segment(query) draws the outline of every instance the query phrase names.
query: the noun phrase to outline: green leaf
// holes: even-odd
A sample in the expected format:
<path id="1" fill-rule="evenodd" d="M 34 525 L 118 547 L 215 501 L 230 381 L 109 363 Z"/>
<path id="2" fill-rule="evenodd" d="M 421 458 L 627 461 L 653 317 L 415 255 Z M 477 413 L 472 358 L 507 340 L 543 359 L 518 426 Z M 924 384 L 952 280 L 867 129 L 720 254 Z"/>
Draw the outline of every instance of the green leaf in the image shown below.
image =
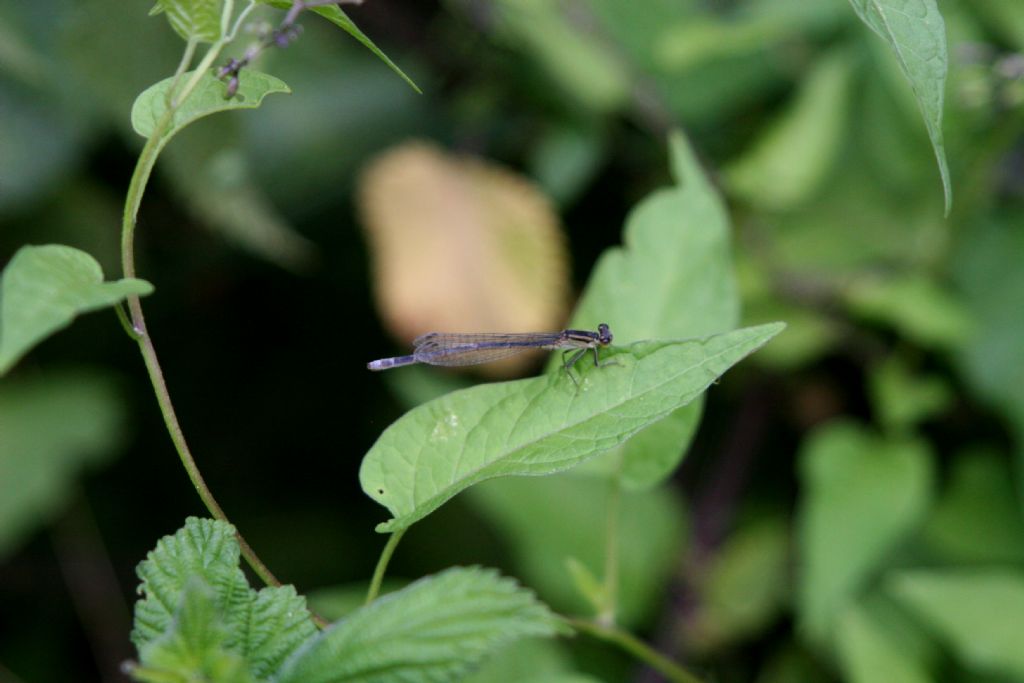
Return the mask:
<path id="1" fill-rule="evenodd" d="M 311 683 L 409 681 L 454 681 L 493 651 L 519 638 L 556 635 L 567 630 L 550 611 L 528 591 L 494 571 L 477 568 L 455 568 L 420 580 L 397 592 L 384 596 L 322 632 L 286 664 L 276 683 Z"/>
<path id="2" fill-rule="evenodd" d="M 258 593 L 250 588 L 238 564 L 240 552 L 233 527 L 220 521 L 189 518 L 184 527 L 174 535 L 163 538 L 136 570 L 142 582 L 139 590 L 145 597 L 136 603 L 132 639 L 141 652 L 173 628 L 175 611 L 182 602 L 186 586 L 198 577 L 212 588 L 217 608 L 228 630 L 226 646 L 245 661 L 249 672 L 254 676 L 263 678 L 277 671 L 285 660 L 315 633 L 316 629 L 301 597 L 289 586 L 262 589 Z"/>
<path id="3" fill-rule="evenodd" d="M 39 376 L 37 372 L 30 378 L 15 377 L 0 383 L 0 561 L 35 527 L 47 521 L 73 493 L 72 483 L 83 468 L 97 463 L 111 454 L 120 440 L 124 415 L 120 400 L 109 380 L 98 374 L 81 371 L 66 371 Z"/>
<path id="4" fill-rule="evenodd" d="M 948 60 L 944 21 L 934 0 L 850 0 L 852 7 L 864 23 L 889 44 L 918 101 L 935 154 L 941 176 L 945 199 L 945 211 L 948 216 L 952 202 L 952 192 L 943 139 L 942 126 L 944 94 Z"/>
<path id="5" fill-rule="evenodd" d="M 330 4 L 311 8 L 310 11 L 318 14 L 345 31 L 369 50 L 380 59 L 418 93 L 422 93 L 419 87 L 381 50 L 375 44 L 371 39 L 362 32 L 340 7 L 334 4 Z M 280 9 L 288 9 L 293 5 L 292 0 L 258 0 L 261 2 Z"/>
<path id="6" fill-rule="evenodd" d="M 915 375 L 902 357 L 894 355 L 870 369 L 868 384 L 874 409 L 878 420 L 886 429 L 896 431 L 907 431 L 920 422 L 939 414 L 949 406 L 954 397 L 952 390 L 943 377 L 936 375 Z"/>
<path id="7" fill-rule="evenodd" d="M 697 651 L 706 652 L 755 635 L 767 628 L 780 612 L 786 600 L 789 580 L 789 533 L 784 519 L 768 517 L 740 528 L 729 537 L 702 571 L 695 587 L 697 596 L 694 609 L 688 620 L 685 642 Z"/>
<path id="8" fill-rule="evenodd" d="M 624 247 L 608 249 L 598 261 L 572 320 L 575 327 L 591 328 L 602 321 L 609 323 L 619 340 L 700 337 L 733 329 L 739 324 L 739 297 L 732 267 L 729 239 L 729 220 L 721 199 L 702 170 L 684 135 L 674 133 L 669 140 L 674 187 L 658 190 L 638 205 L 629 215 L 624 232 Z M 635 489 L 650 488 L 668 477 L 682 459 L 699 422 L 703 402 L 698 400 L 636 435 L 622 446 L 620 474 L 617 459 L 610 454 L 592 464 L 608 473 L 614 469 L 626 487 Z M 551 369 L 556 368 L 558 360 L 552 359 Z"/>
<path id="9" fill-rule="evenodd" d="M 953 461 L 948 483 L 924 528 L 924 542 L 944 561 L 959 563 L 1024 563 L 1024 518 L 1015 493 L 1011 468 L 1007 458 L 991 451 L 959 453 Z"/>
<path id="10" fill-rule="evenodd" d="M 211 43 L 221 39 L 221 22 L 222 0 L 157 0 L 157 4 L 152 13 L 158 13 L 157 10 L 164 12 L 171 26 L 184 40 Z"/>
<path id="11" fill-rule="evenodd" d="M 74 248 L 58 245 L 40 246 L 25 246 L 17 251 L 0 276 L 0 375 L 5 374 L 32 347 L 53 333 L 68 326 L 77 315 L 117 304 L 128 296 L 149 294 L 154 290 L 149 283 L 134 278 L 104 283 L 101 267 L 91 256 Z"/>
<path id="12" fill-rule="evenodd" d="M 884 680 L 888 683 L 927 683 L 934 680 L 923 662 L 917 659 L 913 650 L 904 646 L 889 633 L 885 626 L 877 621 L 877 617 L 858 605 L 852 605 L 839 617 L 836 636 L 841 666 L 849 683 L 873 683 Z"/>
<path id="13" fill-rule="evenodd" d="M 542 599 L 561 612 L 578 614 L 593 613 L 593 603 L 583 595 L 567 564 L 570 559 L 591 576 L 602 576 L 604 572 L 609 482 L 602 479 L 562 474 L 537 478 L 512 477 L 488 481 L 467 491 L 467 499 L 500 534 L 509 547 L 517 574 L 537 590 Z M 677 492 L 670 488 L 662 487 L 642 492 L 622 492 L 619 520 L 619 577 L 616 622 L 628 627 L 649 623 L 663 605 L 667 585 L 677 566 L 686 541 L 686 509 Z"/>
<path id="14" fill-rule="evenodd" d="M 461 680 L 461 683 L 599 683 L 598 679 L 572 672 L 573 665 L 572 660 L 565 648 L 557 641 L 550 639 L 527 638 L 515 641 L 490 657 L 476 670 Z"/>
<path id="15" fill-rule="evenodd" d="M 850 422 L 834 422 L 818 429 L 807 441 L 800 455 L 800 476 L 803 488 L 799 511 L 799 547 L 802 578 L 798 584 L 797 607 L 799 619 L 812 637 L 819 641 L 827 641 L 836 618 L 904 537 L 914 530 L 927 510 L 932 482 L 931 455 L 924 441 L 883 439 Z"/>
<path id="16" fill-rule="evenodd" d="M 223 522 L 191 517 L 186 520 L 185 526 L 172 536 L 165 536 L 137 567 L 137 574 L 142 582 L 137 591 L 145 597 L 136 602 L 134 627 L 130 638 L 139 650 L 171 628 L 175 610 L 181 601 L 183 591 L 190 580 L 198 576 L 212 588 L 228 610 L 239 608 L 246 600 L 250 589 L 239 566 L 240 551 L 232 526 Z"/>
<path id="17" fill-rule="evenodd" d="M 791 209 L 806 201 L 819 187 L 832 166 L 846 134 L 853 61 L 849 51 L 838 49 L 819 60 L 805 79 L 793 101 L 778 119 L 774 121 L 745 154 L 726 168 L 724 176 L 726 183 L 734 193 L 759 208 L 776 211 Z"/>
<path id="18" fill-rule="evenodd" d="M 244 659 L 228 647 L 230 634 L 219 610 L 214 592 L 200 579 L 193 577 L 182 590 L 173 623 L 160 637 L 146 644 L 140 651 L 141 666 L 130 670 L 134 679 L 148 683 L 191 683 L 198 681 L 213 683 L 255 683 L 256 679 L 249 673 Z"/>
<path id="19" fill-rule="evenodd" d="M 1021 626 L 1024 622 L 1024 573 L 1007 569 L 973 570 L 954 569 L 909 571 L 897 575 L 887 583 L 893 595 L 914 612 L 944 641 L 965 664 L 981 671 L 1004 676 L 1017 680 L 1024 677 L 1024 650 L 1021 646 Z"/>
<path id="20" fill-rule="evenodd" d="M 377 527 L 382 533 L 407 528 L 463 489 L 497 476 L 550 474 L 570 467 L 620 444 L 640 430 L 695 399 L 728 368 L 764 344 L 785 326 L 778 323 L 713 336 L 702 340 L 638 342 L 613 354 L 617 364 L 598 368 L 581 363 L 578 387 L 562 371 L 520 381 L 487 384 L 452 393 L 413 409 L 388 428 L 365 456 L 359 473 L 363 491 L 390 510 L 395 518 Z"/>
<path id="21" fill-rule="evenodd" d="M 867 277 L 852 283 L 844 293 L 847 305 L 858 316 L 890 325 L 911 339 L 925 346 L 946 349 L 959 347 L 971 339 L 975 326 L 970 313 L 954 293 L 941 287 L 934 279 L 922 274 L 911 274 L 887 279 Z"/>
<path id="22" fill-rule="evenodd" d="M 227 85 L 210 72 L 203 75 L 190 95 L 175 111 L 161 138 L 159 148 L 163 147 L 175 134 L 194 121 L 220 111 L 258 108 L 266 95 L 274 93 L 291 93 L 289 87 L 282 81 L 272 76 L 250 69 L 243 69 L 239 75 L 239 86 L 236 94 L 230 98 L 225 97 Z M 181 87 L 191 76 L 193 72 L 188 72 L 179 79 L 172 77 L 162 80 L 143 91 L 136 99 L 132 107 L 131 118 L 133 129 L 143 137 L 148 138 L 167 111 L 167 95 L 172 86 Z"/>

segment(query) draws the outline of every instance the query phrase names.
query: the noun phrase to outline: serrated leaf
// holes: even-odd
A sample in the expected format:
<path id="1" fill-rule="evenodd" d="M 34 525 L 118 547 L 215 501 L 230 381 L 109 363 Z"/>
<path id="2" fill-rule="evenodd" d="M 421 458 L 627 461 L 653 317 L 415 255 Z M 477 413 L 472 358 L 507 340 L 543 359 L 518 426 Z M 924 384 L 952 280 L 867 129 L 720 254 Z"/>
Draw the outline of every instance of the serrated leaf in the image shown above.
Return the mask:
<path id="1" fill-rule="evenodd" d="M 194 121 L 217 112 L 238 109 L 254 109 L 260 106 L 264 97 L 274 93 L 291 93 L 290 89 L 281 79 L 250 69 L 243 69 L 239 74 L 239 86 L 235 95 L 229 99 L 225 98 L 227 85 L 209 72 L 203 75 L 189 96 L 175 111 L 161 138 L 159 148 L 163 147 L 175 134 Z M 179 79 L 172 77 L 162 80 L 143 91 L 136 99 L 132 107 L 131 118 L 133 128 L 141 137 L 149 138 L 167 111 L 167 93 L 177 80 L 177 88 L 187 82 L 193 72 L 188 72 Z"/>
<path id="2" fill-rule="evenodd" d="M 368 49 L 380 59 L 418 93 L 422 93 L 419 87 L 381 50 L 375 44 L 371 39 L 362 32 L 340 7 L 334 4 L 330 4 L 323 6 L 311 7 L 310 11 L 318 14 L 345 31 Z M 259 0 L 261 2 L 280 9 L 288 9 L 293 5 L 292 0 Z"/>
<path id="3" fill-rule="evenodd" d="M 619 339 L 685 338 L 699 337 L 734 329 L 739 323 L 739 298 L 730 255 L 729 217 L 719 196 L 703 171 L 685 137 L 677 132 L 669 138 L 671 169 L 677 185 L 654 192 L 629 214 L 624 232 L 624 247 L 608 249 L 598 262 L 572 319 L 574 328 L 592 328 L 600 322 L 608 322 Z M 703 401 L 697 400 L 636 435 L 622 447 L 620 479 L 629 489 L 651 488 L 671 474 L 684 455 L 699 421 Z M 608 473 L 619 468 L 610 454 L 592 464 Z"/>
<path id="4" fill-rule="evenodd" d="M 377 527 L 383 533 L 407 528 L 460 491 L 476 483 L 499 476 L 548 474 L 567 469 L 618 445 L 642 429 L 695 399 L 728 368 L 767 342 L 785 326 L 779 323 L 735 331 L 698 340 L 638 342 L 613 354 L 617 365 L 598 368 L 581 363 L 578 387 L 562 372 L 514 382 L 492 383 L 452 393 L 413 409 L 389 427 L 365 456 L 359 473 L 363 491 L 393 512 L 394 519 Z"/>
<path id="5" fill-rule="evenodd" d="M 221 36 L 221 12 L 222 0 L 157 0 L 157 6 L 151 10 L 150 15 L 157 14 L 157 9 L 165 13 L 171 26 L 184 40 L 209 43 L 217 41 Z"/>
<path id="6" fill-rule="evenodd" d="M 274 683 L 373 683 L 389 681 L 454 681 L 491 652 L 519 638 L 554 635 L 568 631 L 551 612 L 528 591 L 493 571 L 476 568 L 455 568 L 420 580 L 397 592 L 384 596 L 322 632 L 287 663 Z"/>
<path id="7" fill-rule="evenodd" d="M 148 683 L 192 683 L 199 681 L 210 683 L 255 683 L 256 679 L 250 675 L 243 658 L 228 648 L 229 631 L 218 608 L 215 594 L 201 579 L 192 578 L 183 589 L 171 628 L 139 650 L 141 665 L 130 671 L 134 679 Z"/>
<path id="8" fill-rule="evenodd" d="M 226 612 L 240 608 L 246 601 L 250 588 L 239 566 L 240 550 L 232 527 L 224 522 L 191 517 L 186 520 L 185 526 L 173 535 L 165 536 L 138 566 L 136 572 L 141 581 L 138 591 L 144 598 L 136 602 L 134 627 L 131 636 L 132 642 L 140 649 L 171 627 L 175 610 L 189 581 L 198 576 L 212 588 Z"/>
<path id="9" fill-rule="evenodd" d="M 908 571 L 895 576 L 887 583 L 893 595 L 914 612 L 942 639 L 965 664 L 980 671 L 1006 676 L 1015 680 L 1024 679 L 1024 650 L 1021 646 L 1021 626 L 1024 622 L 1024 573 L 1006 569 L 974 570 L 953 569 Z"/>
<path id="10" fill-rule="evenodd" d="M 64 371 L 22 378 L 13 377 L 0 383 L 0 561 L 33 528 L 46 522 L 74 493 L 73 481 L 83 468 L 95 464 L 112 453 L 122 435 L 123 409 L 117 393 L 109 380 L 100 374 L 81 371 Z"/>
<path id="11" fill-rule="evenodd" d="M 806 443 L 800 455 L 800 474 L 803 490 L 799 511 L 799 543 L 801 579 L 798 585 L 797 610 L 800 620 L 810 636 L 820 642 L 829 640 L 834 621 L 872 574 L 880 568 L 886 557 L 921 520 L 929 502 L 933 475 L 930 451 L 923 441 L 880 438 L 854 423 L 834 422 L 818 429 Z"/>
<path id="12" fill-rule="evenodd" d="M 807 200 L 817 189 L 832 166 L 846 134 L 853 61 L 848 51 L 839 49 L 819 60 L 806 77 L 793 101 L 778 119 L 773 121 L 746 153 L 727 168 L 724 175 L 727 184 L 734 193 L 760 208 L 771 210 L 789 210 Z"/>
<path id="13" fill-rule="evenodd" d="M 87 253 L 62 245 L 25 246 L 18 250 L 0 275 L 0 375 L 4 374 L 35 345 L 53 333 L 68 326 L 77 315 L 117 304 L 130 295 L 146 295 L 153 291 L 152 285 L 142 280 L 132 279 L 104 282 L 101 266 Z"/>
<path id="14" fill-rule="evenodd" d="M 223 646 L 243 659 L 249 673 L 262 679 L 276 672 L 284 661 L 314 634 L 316 629 L 305 606 L 305 600 L 290 586 L 265 588 L 258 593 L 250 588 L 238 564 L 240 552 L 233 527 L 223 522 L 190 518 L 175 535 L 164 537 L 137 570 L 142 583 L 139 589 L 146 597 L 136 603 L 132 639 L 140 651 L 173 628 L 173 613 L 182 602 L 185 588 L 198 577 L 212 589 L 217 609 L 227 630 Z"/>
<path id="15" fill-rule="evenodd" d="M 939 167 L 945 198 L 945 211 L 948 216 L 952 202 L 952 191 L 944 145 L 942 127 L 944 93 L 948 59 L 944 21 L 934 0 L 850 0 L 851 6 L 865 24 L 889 44 L 918 101 Z"/>

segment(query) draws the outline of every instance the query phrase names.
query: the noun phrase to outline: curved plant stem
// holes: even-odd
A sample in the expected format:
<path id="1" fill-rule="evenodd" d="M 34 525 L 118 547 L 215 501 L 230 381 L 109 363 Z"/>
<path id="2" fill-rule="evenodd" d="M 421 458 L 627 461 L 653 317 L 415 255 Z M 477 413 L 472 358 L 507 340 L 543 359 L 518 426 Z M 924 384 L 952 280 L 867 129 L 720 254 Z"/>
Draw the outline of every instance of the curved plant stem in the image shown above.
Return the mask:
<path id="1" fill-rule="evenodd" d="M 148 334 L 139 296 L 129 296 L 127 302 L 131 320 L 131 327 L 136 336 L 165 424 L 182 463 L 196 490 L 210 514 L 217 519 L 227 522 L 227 517 L 208 488 L 189 449 L 175 412 L 152 340 Z M 153 132 L 141 152 L 129 185 L 122 222 L 122 265 L 125 277 L 135 277 L 134 244 L 134 231 L 138 209 L 161 146 L 162 139 L 173 117 L 174 109 L 170 107 L 157 123 Z M 281 584 L 258 557 L 236 528 L 236 536 L 243 555 L 252 569 L 267 585 L 276 586 Z"/>
<path id="2" fill-rule="evenodd" d="M 369 587 L 365 603 L 367 605 L 373 602 L 379 594 L 385 572 L 388 564 L 397 546 L 405 532 L 405 528 L 391 534 L 383 550 L 376 567 Z"/>
<path id="3" fill-rule="evenodd" d="M 703 683 L 701 679 L 683 668 L 632 634 L 614 626 L 608 626 L 584 619 L 569 618 L 568 622 L 577 630 L 615 645 L 656 670 L 674 683 Z"/>

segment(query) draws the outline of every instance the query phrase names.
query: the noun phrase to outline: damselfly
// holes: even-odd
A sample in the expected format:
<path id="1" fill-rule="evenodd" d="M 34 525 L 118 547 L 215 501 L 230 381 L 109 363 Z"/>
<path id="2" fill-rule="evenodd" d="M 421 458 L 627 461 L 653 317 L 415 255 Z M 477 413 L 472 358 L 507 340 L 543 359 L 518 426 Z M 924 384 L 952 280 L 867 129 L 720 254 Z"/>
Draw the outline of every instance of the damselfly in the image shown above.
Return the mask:
<path id="1" fill-rule="evenodd" d="M 601 365 L 597 349 L 610 345 L 614 338 L 608 324 L 601 323 L 596 331 L 568 329 L 559 332 L 541 333 L 448 333 L 432 332 L 421 336 L 414 340 L 414 352 L 410 355 L 380 359 L 369 362 L 367 366 L 369 370 L 378 371 L 418 363 L 442 366 L 463 366 L 481 364 L 505 358 L 530 349 L 563 350 L 563 365 L 567 371 L 589 350 L 593 350 L 595 367 Z M 571 354 L 566 361 L 565 354 Z"/>

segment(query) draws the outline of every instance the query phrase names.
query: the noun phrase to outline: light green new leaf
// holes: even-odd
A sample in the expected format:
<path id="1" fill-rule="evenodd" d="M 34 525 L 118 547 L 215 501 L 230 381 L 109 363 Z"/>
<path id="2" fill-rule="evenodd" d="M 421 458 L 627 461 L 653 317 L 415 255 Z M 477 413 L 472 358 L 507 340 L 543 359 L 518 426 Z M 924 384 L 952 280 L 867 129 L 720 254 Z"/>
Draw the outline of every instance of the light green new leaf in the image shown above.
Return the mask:
<path id="1" fill-rule="evenodd" d="M 46 522 L 74 492 L 72 482 L 82 469 L 110 455 L 120 441 L 123 410 L 118 396 L 109 380 L 98 374 L 66 371 L 61 373 L 10 378 L 0 383 L 0 562 L 27 533 Z"/>
<path id="2" fill-rule="evenodd" d="M 895 640 L 885 625 L 879 622 L 877 616 L 859 605 L 851 605 L 838 620 L 836 639 L 841 667 L 850 683 L 875 683 L 880 680 L 889 683 L 928 683 L 933 680 L 925 664 L 917 658 L 918 653 Z"/>
<path id="3" fill-rule="evenodd" d="M 945 641 L 965 664 L 981 671 L 1019 680 L 1024 678 L 1024 650 L 1021 646 L 1024 620 L 1024 572 L 1005 569 L 973 570 L 907 571 L 896 576 L 888 583 L 893 595 L 914 612 Z"/>
<path id="4" fill-rule="evenodd" d="M 199 577 L 212 588 L 225 609 L 236 608 L 245 602 L 250 588 L 239 566 L 240 550 L 232 527 L 224 522 L 191 517 L 186 520 L 185 526 L 173 535 L 163 537 L 135 570 L 142 582 L 137 591 L 145 597 L 136 602 L 134 627 L 130 638 L 139 650 L 172 627 L 175 611 L 180 603 L 185 586 L 195 577 Z"/>
<path id="5" fill-rule="evenodd" d="M 838 49 L 821 59 L 805 79 L 792 103 L 745 154 L 727 168 L 724 175 L 727 184 L 734 193 L 760 208 L 771 210 L 788 210 L 807 200 L 819 186 L 832 166 L 846 133 L 852 66 L 851 55 L 846 50 Z"/>
<path id="6" fill-rule="evenodd" d="M 229 99 L 225 98 L 227 85 L 209 72 L 203 75 L 190 95 L 176 110 L 160 141 L 160 150 L 179 131 L 196 120 L 220 111 L 258 108 L 266 95 L 276 93 L 291 93 L 290 89 L 281 79 L 250 69 L 244 69 L 239 74 L 239 86 L 236 94 Z M 150 86 L 137 97 L 132 107 L 131 118 L 133 129 L 141 136 L 147 138 L 153 133 L 158 123 L 167 111 L 167 95 L 169 90 L 179 79 L 171 77 Z M 188 72 L 181 77 L 178 88 L 189 79 L 193 72 Z"/>
<path id="7" fill-rule="evenodd" d="M 418 93 L 422 93 L 419 87 L 381 50 L 375 44 L 369 37 L 365 35 L 345 13 L 335 4 L 328 4 L 323 6 L 311 7 L 310 11 L 320 15 L 348 33 L 380 59 Z M 261 2 L 280 9 L 289 9 L 293 4 L 292 0 L 258 0 Z"/>
<path id="8" fill-rule="evenodd" d="M 747 328 L 699 340 L 638 342 L 613 354 L 617 364 L 598 368 L 581 363 L 578 387 L 562 371 L 520 381 L 487 384 L 452 393 L 411 410 L 386 430 L 363 459 L 359 477 L 364 492 L 390 510 L 394 518 L 376 528 L 387 533 L 409 527 L 466 487 L 493 477 L 515 475 L 543 475 L 567 469 L 622 443 L 632 435 L 692 401 L 731 366 L 767 342 L 785 326 L 777 323 Z"/>
<path id="9" fill-rule="evenodd" d="M 222 0 L 157 0 L 157 4 L 151 14 L 162 12 L 166 14 L 171 27 L 186 41 L 213 43 L 221 38 L 221 20 Z"/>
<path id="10" fill-rule="evenodd" d="M 4 374 L 32 347 L 53 333 L 68 326 L 77 315 L 117 304 L 130 295 L 146 295 L 154 290 L 149 283 L 134 278 L 105 283 L 100 265 L 87 253 L 62 245 L 25 246 L 17 251 L 0 276 L 0 375 Z"/>
<path id="11" fill-rule="evenodd" d="M 477 568 L 455 568 L 420 580 L 397 592 L 386 595 L 322 632 L 287 662 L 274 683 L 383 683 L 387 681 L 427 682 L 456 680 L 488 654 L 519 638 L 549 636 L 568 631 L 546 606 L 539 602 L 532 593 L 494 571 Z"/>
<path id="12" fill-rule="evenodd" d="M 261 679 L 276 672 L 285 660 L 317 631 L 302 599 L 291 586 L 265 588 L 257 593 L 249 587 L 238 564 L 240 552 L 233 527 L 220 521 L 190 518 L 177 534 L 163 538 L 137 570 L 142 582 L 139 590 L 146 596 L 136 603 L 132 639 L 141 652 L 174 628 L 174 613 L 183 602 L 186 587 L 198 577 L 212 588 L 217 610 L 227 630 L 226 648 L 243 659 L 250 674 Z"/>
<path id="13" fill-rule="evenodd" d="M 256 679 L 249 673 L 244 659 L 227 646 L 231 636 L 218 607 L 215 594 L 201 579 L 194 578 L 183 588 L 172 625 L 159 638 L 146 644 L 140 651 L 140 665 L 130 671 L 134 679 L 148 683 L 192 683 L 199 680 L 214 683 L 256 683 Z"/>
<path id="14" fill-rule="evenodd" d="M 608 249 L 598 262 L 573 318 L 573 327 L 592 328 L 600 322 L 608 322 L 619 341 L 647 339 L 681 339 L 705 336 L 733 329 L 739 324 L 740 302 L 732 266 L 728 216 L 719 195 L 704 174 L 684 135 L 674 133 L 670 139 L 671 168 L 677 185 L 657 191 L 640 203 L 629 215 L 624 232 L 624 247 Z M 683 457 L 699 421 L 703 401 L 697 400 L 636 435 L 622 446 L 620 472 L 615 458 L 610 456 L 594 461 L 591 466 L 609 471 L 614 469 L 628 488 L 650 488 L 669 476 Z M 558 366 L 557 358 L 552 359 L 551 370 Z"/>
<path id="15" fill-rule="evenodd" d="M 834 422 L 818 429 L 807 442 L 800 456 L 800 476 L 803 488 L 798 516 L 800 566 L 802 577 L 798 583 L 797 610 L 800 621 L 811 637 L 820 642 L 827 642 L 833 631 L 835 620 L 870 576 L 882 566 L 888 553 L 921 521 L 929 502 L 933 475 L 931 456 L 924 441 L 883 439 L 850 422 Z"/>
<path id="16" fill-rule="evenodd" d="M 952 191 L 944 145 L 942 128 L 944 93 L 948 59 L 944 21 L 934 0 L 850 0 L 852 7 L 864 23 L 887 42 L 895 55 L 901 69 L 908 80 L 920 106 L 939 167 L 945 198 L 945 211 L 948 216 L 952 202 Z"/>

